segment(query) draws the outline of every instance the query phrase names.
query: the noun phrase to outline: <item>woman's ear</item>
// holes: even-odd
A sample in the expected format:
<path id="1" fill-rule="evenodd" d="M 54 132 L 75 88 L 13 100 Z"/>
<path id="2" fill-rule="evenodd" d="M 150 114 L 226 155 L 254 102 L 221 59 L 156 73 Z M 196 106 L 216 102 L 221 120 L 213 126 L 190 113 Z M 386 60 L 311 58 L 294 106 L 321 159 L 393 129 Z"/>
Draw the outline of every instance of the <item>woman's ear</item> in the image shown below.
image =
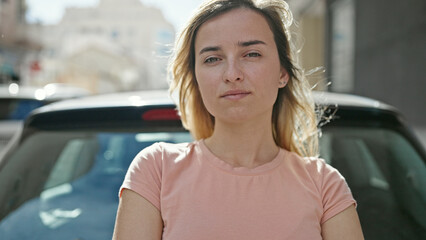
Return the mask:
<path id="1" fill-rule="evenodd" d="M 282 67 L 281 69 L 279 81 L 279 88 L 282 88 L 286 86 L 289 80 L 289 75 L 285 68 Z"/>

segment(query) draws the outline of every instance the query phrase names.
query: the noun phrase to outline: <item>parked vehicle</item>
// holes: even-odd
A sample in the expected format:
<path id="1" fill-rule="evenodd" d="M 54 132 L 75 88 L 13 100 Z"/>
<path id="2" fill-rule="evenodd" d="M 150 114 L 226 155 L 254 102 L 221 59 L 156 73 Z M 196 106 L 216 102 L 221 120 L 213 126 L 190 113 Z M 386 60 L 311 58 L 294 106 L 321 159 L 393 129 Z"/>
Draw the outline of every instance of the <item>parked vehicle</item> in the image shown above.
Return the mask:
<path id="1" fill-rule="evenodd" d="M 61 100 L 89 95 L 89 92 L 83 89 L 61 84 L 49 84 L 42 88 L 26 86 L 21 86 L 15 83 L 7 85 L 0 85 L 0 151 L 5 147 L 15 133 L 19 131 L 22 126 L 22 122 L 32 110 L 53 102 Z"/>
<path id="2" fill-rule="evenodd" d="M 0 159 L 0 239 L 111 239 L 118 202 L 118 191 L 131 160 L 141 150 L 152 143 L 160 141 L 177 143 L 192 141 L 190 134 L 183 129 L 173 103 L 165 92 L 151 91 L 114 94 L 82 98 L 54 103 L 38 109 L 27 118 L 22 132 Z M 316 101 L 320 109 L 324 109 L 332 119 L 323 119 L 322 134 L 320 144 L 322 157 L 335 167 L 345 176 L 358 204 L 358 211 L 366 239 L 426 239 L 426 152 L 404 122 L 396 109 L 373 100 L 355 96 L 327 93 L 316 93 Z"/>

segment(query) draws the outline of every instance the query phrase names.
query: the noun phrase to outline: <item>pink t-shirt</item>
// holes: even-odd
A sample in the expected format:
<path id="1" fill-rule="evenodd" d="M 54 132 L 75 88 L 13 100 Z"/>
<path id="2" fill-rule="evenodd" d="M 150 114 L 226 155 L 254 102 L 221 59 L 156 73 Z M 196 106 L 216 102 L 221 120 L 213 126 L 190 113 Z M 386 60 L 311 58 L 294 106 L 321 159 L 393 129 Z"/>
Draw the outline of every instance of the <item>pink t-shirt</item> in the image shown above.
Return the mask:
<path id="1" fill-rule="evenodd" d="M 160 211 L 164 223 L 163 240 L 176 239 L 180 240 L 193 239 L 213 240 L 242 239 L 246 240 L 273 239 L 310 240 L 321 239 L 321 224 L 356 202 L 340 173 L 320 159 L 314 158 L 304 158 L 282 149 L 272 162 L 251 169 L 240 167 L 235 168 L 213 155 L 201 140 L 192 143 L 180 144 L 157 143 L 145 149 L 138 154 L 130 166 L 120 191 L 124 188 L 131 189 L 148 200 Z"/>

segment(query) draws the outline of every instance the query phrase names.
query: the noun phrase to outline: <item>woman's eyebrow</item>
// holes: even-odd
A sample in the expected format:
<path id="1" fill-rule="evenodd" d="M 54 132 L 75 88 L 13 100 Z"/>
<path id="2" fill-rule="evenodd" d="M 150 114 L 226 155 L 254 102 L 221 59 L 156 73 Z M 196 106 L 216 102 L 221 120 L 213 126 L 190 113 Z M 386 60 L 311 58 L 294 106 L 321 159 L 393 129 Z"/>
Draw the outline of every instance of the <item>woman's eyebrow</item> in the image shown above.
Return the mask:
<path id="1" fill-rule="evenodd" d="M 200 50 L 199 55 L 200 55 L 206 52 L 213 51 L 213 52 L 215 51 L 219 51 L 221 48 L 218 46 L 208 46 L 210 47 L 206 47 Z"/>
<path id="2" fill-rule="evenodd" d="M 266 43 L 260 40 L 252 40 L 248 41 L 238 42 L 238 46 L 245 47 L 251 46 L 254 45 L 261 44 L 266 45 Z M 200 55 L 206 52 L 212 52 L 221 50 L 221 47 L 217 46 L 209 46 L 200 50 L 199 55 Z"/>
<path id="3" fill-rule="evenodd" d="M 252 40 L 250 41 L 238 42 L 238 45 L 244 47 L 255 45 L 260 44 L 266 45 L 266 43 L 260 40 Z"/>

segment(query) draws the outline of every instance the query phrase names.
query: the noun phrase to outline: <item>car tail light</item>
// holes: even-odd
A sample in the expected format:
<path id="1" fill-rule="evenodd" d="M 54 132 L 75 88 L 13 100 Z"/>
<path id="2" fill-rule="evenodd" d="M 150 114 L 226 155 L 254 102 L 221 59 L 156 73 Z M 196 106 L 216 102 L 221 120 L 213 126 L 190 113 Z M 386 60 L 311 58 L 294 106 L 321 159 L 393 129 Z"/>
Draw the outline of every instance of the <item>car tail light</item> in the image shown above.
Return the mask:
<path id="1" fill-rule="evenodd" d="M 164 120 L 180 120 L 180 118 L 176 109 L 171 109 L 168 108 L 164 109 L 155 109 L 149 110 L 143 113 L 142 115 L 142 119 L 147 121 Z"/>

